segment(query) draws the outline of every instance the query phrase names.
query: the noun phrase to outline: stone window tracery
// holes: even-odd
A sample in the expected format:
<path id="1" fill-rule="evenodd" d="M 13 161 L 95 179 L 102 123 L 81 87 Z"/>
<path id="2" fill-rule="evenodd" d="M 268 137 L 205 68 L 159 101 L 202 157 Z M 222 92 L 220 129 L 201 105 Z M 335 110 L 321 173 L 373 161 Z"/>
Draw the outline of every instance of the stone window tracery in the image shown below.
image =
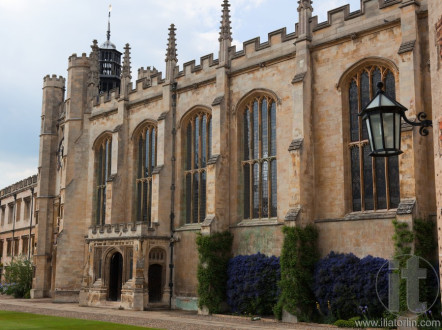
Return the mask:
<path id="1" fill-rule="evenodd" d="M 109 137 L 104 138 L 97 148 L 96 153 L 96 218 L 96 223 L 99 225 L 105 225 L 106 205 L 106 186 L 107 182 L 111 175 L 112 141 L 111 136 L 107 136 Z"/>
<path id="2" fill-rule="evenodd" d="M 277 216 L 277 182 L 276 149 L 276 101 L 266 95 L 252 99 L 245 107 L 243 118 L 243 159 L 242 163 L 243 171 L 244 197 L 244 219 L 261 219 L 275 217 Z"/>
<path id="3" fill-rule="evenodd" d="M 185 126 L 185 162 L 184 166 L 185 184 L 185 199 L 186 207 L 185 218 L 187 224 L 194 223 L 199 223 L 205 220 L 206 214 L 206 191 L 207 173 L 206 169 L 208 160 L 211 154 L 212 123 L 210 113 L 203 111 L 198 111 L 191 115 Z"/>
<path id="4" fill-rule="evenodd" d="M 157 138 L 157 128 L 152 124 L 147 124 L 141 131 L 138 136 L 137 143 L 137 151 L 138 157 L 136 187 L 137 185 L 137 221 L 147 222 L 151 226 L 152 196 L 152 177 L 153 171 L 156 166 Z"/>
<path id="5" fill-rule="evenodd" d="M 352 198 L 353 211 L 361 211 L 396 208 L 400 201 L 399 176 L 399 167 L 398 156 L 382 158 L 382 157 L 369 157 L 370 149 L 366 125 L 358 115 L 359 113 L 375 95 L 377 90 L 376 86 L 381 80 L 384 84 L 386 94 L 393 98 L 396 98 L 395 87 L 395 77 L 391 70 L 381 65 L 371 65 L 365 67 L 358 72 L 351 78 L 349 87 L 350 131 L 350 141 L 349 145 L 351 158 Z"/>

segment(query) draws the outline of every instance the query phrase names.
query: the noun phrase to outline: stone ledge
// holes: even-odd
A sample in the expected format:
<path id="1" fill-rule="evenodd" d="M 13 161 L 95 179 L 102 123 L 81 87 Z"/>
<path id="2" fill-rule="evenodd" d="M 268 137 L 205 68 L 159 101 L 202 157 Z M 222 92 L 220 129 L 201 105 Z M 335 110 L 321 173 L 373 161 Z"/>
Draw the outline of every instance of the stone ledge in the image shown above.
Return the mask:
<path id="1" fill-rule="evenodd" d="M 303 138 L 297 138 L 299 139 L 294 139 L 291 143 L 288 149 L 288 151 L 293 151 L 301 149 L 303 144 Z"/>
<path id="2" fill-rule="evenodd" d="M 303 81 L 306 74 L 307 73 L 303 73 L 299 74 L 295 75 L 295 76 L 292 81 L 292 84 L 299 82 L 302 82 Z"/>
<path id="3" fill-rule="evenodd" d="M 272 218 L 270 219 L 260 219 L 244 220 L 239 223 L 235 225 L 230 226 L 230 228 L 252 227 L 263 226 L 279 226 L 284 224 L 280 222 L 278 222 L 277 218 Z"/>
<path id="4" fill-rule="evenodd" d="M 201 223 L 196 223 L 198 224 L 185 224 L 185 225 L 180 227 L 174 230 L 177 232 L 186 231 L 197 231 L 201 230 Z"/>
<path id="5" fill-rule="evenodd" d="M 398 51 L 398 54 L 401 54 L 409 52 L 414 50 L 415 42 L 417 41 L 413 40 L 411 41 L 402 43 Z"/>
<path id="6" fill-rule="evenodd" d="M 212 106 L 220 105 L 223 101 L 224 100 L 224 96 L 218 96 L 220 97 L 216 97 L 212 103 Z"/>
<path id="7" fill-rule="evenodd" d="M 287 221 L 296 221 L 299 214 L 301 210 L 301 206 L 298 206 L 292 209 L 289 209 L 289 210 L 286 215 L 284 220 Z"/>
<path id="8" fill-rule="evenodd" d="M 401 201 L 397 209 L 397 214 L 400 215 L 412 214 L 416 201 L 415 199 L 404 199 L 406 200 L 401 200 Z"/>
<path id="9" fill-rule="evenodd" d="M 371 220 L 388 220 L 392 219 L 396 217 L 396 209 L 392 209 L 394 210 L 373 211 L 357 212 L 353 212 L 348 214 L 343 218 L 318 219 L 313 222 L 317 223 L 336 222 L 348 221 Z"/>

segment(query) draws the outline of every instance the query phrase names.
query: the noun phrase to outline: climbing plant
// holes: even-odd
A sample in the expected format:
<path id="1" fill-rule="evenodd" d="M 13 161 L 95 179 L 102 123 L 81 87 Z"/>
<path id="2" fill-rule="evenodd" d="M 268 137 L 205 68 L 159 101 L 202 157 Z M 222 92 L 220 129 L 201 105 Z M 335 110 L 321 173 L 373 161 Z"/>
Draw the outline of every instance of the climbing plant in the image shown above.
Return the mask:
<path id="1" fill-rule="evenodd" d="M 220 305 L 226 298 L 227 267 L 229 259 L 231 255 L 231 249 L 233 237 L 230 232 L 214 233 L 213 235 L 205 236 L 198 234 L 196 240 L 199 256 L 199 261 L 197 273 L 198 285 L 199 307 L 207 307 L 210 313 L 215 313 L 219 312 Z"/>
<path id="2" fill-rule="evenodd" d="M 274 313 L 277 318 L 281 319 L 283 309 L 292 314 L 297 316 L 299 320 L 308 320 L 310 317 L 315 307 L 315 297 L 313 293 L 312 286 L 313 276 L 315 264 L 319 258 L 317 247 L 318 232 L 315 226 L 311 225 L 304 227 L 283 227 L 284 241 L 280 259 L 281 271 L 281 278 L 279 285 L 281 292 L 279 300 L 277 304 L 274 308 Z"/>

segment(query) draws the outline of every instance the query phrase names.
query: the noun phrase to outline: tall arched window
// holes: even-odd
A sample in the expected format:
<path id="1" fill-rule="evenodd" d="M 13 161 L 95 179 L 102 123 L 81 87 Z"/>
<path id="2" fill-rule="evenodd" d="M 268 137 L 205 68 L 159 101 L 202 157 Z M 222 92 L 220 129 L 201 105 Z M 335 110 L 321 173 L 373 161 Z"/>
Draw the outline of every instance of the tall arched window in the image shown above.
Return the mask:
<path id="1" fill-rule="evenodd" d="M 379 65 L 371 65 L 365 67 L 352 77 L 349 88 L 350 130 L 350 142 L 352 189 L 352 193 L 353 211 L 360 211 L 397 208 L 400 200 L 398 157 L 377 158 L 369 156 L 370 150 L 366 125 L 358 114 L 368 103 L 374 96 L 377 89 L 376 84 L 381 81 L 384 83 L 386 94 L 395 99 L 395 78 L 393 73 L 386 67 Z"/>
<path id="2" fill-rule="evenodd" d="M 185 163 L 185 189 L 186 211 L 186 223 L 199 223 L 205 220 L 206 214 L 206 185 L 207 175 L 206 170 L 207 162 L 211 154 L 211 136 L 212 125 L 210 113 L 204 111 L 200 111 L 192 115 L 186 123 L 185 128 L 185 148 L 186 152 Z"/>
<path id="3" fill-rule="evenodd" d="M 111 174 L 111 162 L 112 154 L 111 156 L 112 143 L 111 136 L 108 136 L 101 141 L 96 150 L 96 214 L 96 223 L 100 225 L 105 225 L 106 203 L 106 184 Z"/>
<path id="4" fill-rule="evenodd" d="M 251 100 L 245 107 L 243 118 L 243 137 L 244 141 L 242 166 L 244 175 L 243 179 L 244 185 L 244 219 L 259 219 L 277 217 L 277 177 L 276 154 L 276 102 L 271 98 L 263 96 Z"/>
<path id="5" fill-rule="evenodd" d="M 137 151 L 138 157 L 136 185 L 137 185 L 137 220 L 151 224 L 152 189 L 152 174 L 156 164 L 156 153 L 157 149 L 156 145 L 157 137 L 157 131 L 155 126 L 151 124 L 147 124 L 140 132 L 137 139 Z"/>

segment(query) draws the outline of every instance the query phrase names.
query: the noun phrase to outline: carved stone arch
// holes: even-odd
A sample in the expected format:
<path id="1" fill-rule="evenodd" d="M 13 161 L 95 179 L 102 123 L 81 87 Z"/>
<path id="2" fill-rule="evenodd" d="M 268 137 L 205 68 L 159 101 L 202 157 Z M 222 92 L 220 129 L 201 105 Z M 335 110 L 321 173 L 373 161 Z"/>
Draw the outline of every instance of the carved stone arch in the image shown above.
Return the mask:
<path id="1" fill-rule="evenodd" d="M 102 258 L 102 276 L 103 284 L 107 286 L 109 283 L 109 279 L 110 261 L 112 256 L 116 253 L 120 253 L 123 259 L 123 265 L 124 263 L 124 255 L 123 251 L 119 248 L 115 246 L 111 247 L 109 247 L 105 250 L 103 251 Z"/>
<path id="2" fill-rule="evenodd" d="M 107 130 L 103 132 L 97 137 L 92 145 L 92 150 L 96 150 L 103 142 L 109 139 L 111 142 L 112 138 L 112 131 L 108 130 Z"/>
<path id="3" fill-rule="evenodd" d="M 184 125 L 195 113 L 196 112 L 204 112 L 210 115 L 211 116 L 212 109 L 210 107 L 203 105 L 195 105 L 188 109 L 181 118 L 178 124 L 177 129 L 180 129 L 182 125 Z"/>
<path id="4" fill-rule="evenodd" d="M 149 251 L 149 260 L 147 269 L 149 298 L 149 302 L 160 302 L 163 297 L 164 291 L 166 288 L 166 270 L 167 254 L 166 250 L 162 247 L 158 246 L 153 246 Z"/>
<path id="5" fill-rule="evenodd" d="M 136 126 L 132 133 L 131 138 L 132 141 L 144 130 L 149 126 L 153 126 L 153 127 L 157 128 L 157 121 L 149 119 L 145 119 L 147 120 L 144 120 Z"/>
<path id="6" fill-rule="evenodd" d="M 253 89 L 248 92 L 243 96 L 241 98 L 236 105 L 232 107 L 232 113 L 236 114 L 239 111 L 244 108 L 245 104 L 249 103 L 252 99 L 264 97 L 267 97 L 272 99 L 277 103 L 275 104 L 280 105 L 282 102 L 278 95 L 273 91 L 269 89 L 261 88 L 256 88 L 258 89 Z"/>
<path id="7" fill-rule="evenodd" d="M 358 61 L 352 65 L 346 70 L 344 71 L 335 87 L 340 90 L 349 86 L 351 78 L 360 71 L 367 67 L 376 65 L 383 66 L 389 69 L 394 75 L 397 83 L 398 83 L 398 78 L 399 68 L 392 60 L 381 57 L 377 57 L 373 56 L 374 57 L 369 57 L 362 59 Z"/>

